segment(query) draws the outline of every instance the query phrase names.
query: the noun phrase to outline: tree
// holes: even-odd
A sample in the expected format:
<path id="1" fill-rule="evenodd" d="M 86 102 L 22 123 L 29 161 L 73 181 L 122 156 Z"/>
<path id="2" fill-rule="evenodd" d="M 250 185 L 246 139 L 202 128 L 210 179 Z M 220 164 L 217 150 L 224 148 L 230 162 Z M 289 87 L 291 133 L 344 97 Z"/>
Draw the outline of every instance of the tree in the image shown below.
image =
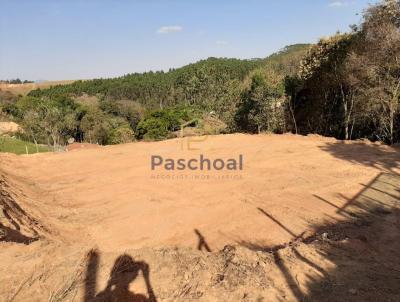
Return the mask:
<path id="1" fill-rule="evenodd" d="M 272 71 L 267 71 L 257 70 L 252 76 L 250 86 L 242 92 L 242 96 L 237 108 L 234 118 L 235 126 L 237 130 L 252 133 L 259 133 L 263 131 L 279 132 L 283 131 L 283 127 L 284 117 L 283 113 L 284 107 L 282 104 L 284 101 L 284 93 L 282 77 Z"/>
<path id="2" fill-rule="evenodd" d="M 400 88 L 400 2 L 393 0 L 386 0 L 381 3 L 368 9 L 364 17 L 365 20 L 360 29 L 360 40 L 358 44 L 359 47 L 354 55 L 354 59 L 360 67 L 357 76 L 359 81 L 366 83 L 362 89 L 362 94 L 375 103 L 374 109 L 374 123 L 377 128 L 376 134 L 379 139 L 393 144 L 400 129 L 395 128 L 396 122 L 399 118 Z M 362 47 L 368 44 L 368 48 Z"/>
<path id="3" fill-rule="evenodd" d="M 123 125 L 121 126 L 111 130 L 109 135 L 108 142 L 110 144 L 119 144 L 128 143 L 134 141 L 134 131 L 128 126 L 130 125 Z"/>
<path id="4" fill-rule="evenodd" d="M 107 116 L 104 112 L 97 108 L 93 107 L 89 107 L 87 110 L 80 123 L 80 127 L 84 134 L 83 133 L 84 140 L 90 143 L 106 144 L 107 140 L 107 134 L 111 127 L 107 120 Z"/>
<path id="5" fill-rule="evenodd" d="M 19 99 L 15 105 L 15 111 L 19 121 L 29 137 L 33 140 L 36 145 L 39 142 L 47 143 L 50 147 L 51 144 L 55 150 L 58 146 L 65 143 L 68 138 L 74 136 L 76 132 L 78 123 L 77 121 L 76 112 L 77 106 L 73 100 L 65 97 L 59 97 L 51 99 L 47 99 L 31 97 L 24 97 Z"/>
<path id="6" fill-rule="evenodd" d="M 346 139 L 365 137 L 375 140 L 380 140 L 391 144 L 400 139 L 399 129 L 400 125 L 399 109 L 400 83 L 400 2 L 393 0 L 385 0 L 367 9 L 362 22 L 359 26 L 352 26 L 352 33 L 340 34 L 321 40 L 318 44 L 312 47 L 302 62 L 299 75 L 302 82 L 300 92 L 292 87 L 291 96 L 295 98 L 293 106 L 297 125 L 303 133 L 314 132 Z"/>
<path id="7" fill-rule="evenodd" d="M 32 139 L 36 147 L 37 153 L 38 151 L 38 136 L 42 135 L 44 133 L 44 129 L 42 128 L 42 124 L 38 112 L 34 110 L 27 111 L 24 115 L 21 125 L 26 132 Z"/>
<path id="8" fill-rule="evenodd" d="M 353 112 L 354 100 L 354 87 L 349 85 L 348 74 L 345 63 L 350 51 L 354 37 L 354 33 L 346 34 L 342 34 L 338 33 L 331 37 L 322 39 L 315 45 L 311 47 L 307 55 L 301 62 L 299 75 L 304 84 L 303 91 L 298 95 L 307 94 L 306 107 L 314 109 L 307 111 L 306 120 L 302 120 L 300 115 L 300 122 L 308 128 L 325 135 L 333 135 L 349 139 L 350 127 L 350 123 Z M 300 110 L 304 108 L 299 107 Z"/>
<path id="9" fill-rule="evenodd" d="M 293 120 L 294 134 L 298 134 L 297 124 L 295 115 L 296 107 L 296 103 L 297 97 L 299 93 L 302 89 L 304 84 L 302 80 L 296 75 L 292 75 L 290 76 L 286 76 L 284 80 L 285 92 L 287 99 L 287 110 L 289 114 L 289 120 Z"/>
<path id="10" fill-rule="evenodd" d="M 147 114 L 144 119 L 140 121 L 137 127 L 136 132 L 136 136 L 138 139 L 159 140 L 167 138 L 171 132 L 179 130 L 181 125 L 186 122 L 192 119 L 194 114 L 191 110 L 184 107 L 174 107 L 172 108 L 152 111 Z"/>
<path id="11" fill-rule="evenodd" d="M 262 104 L 264 97 L 263 95 L 264 91 L 265 80 L 262 75 L 259 73 L 254 75 L 251 80 L 251 84 L 249 88 L 242 92 L 241 100 L 238 105 L 236 113 L 234 119 L 235 125 L 237 130 L 242 131 L 253 133 L 260 133 L 261 123 Z"/>

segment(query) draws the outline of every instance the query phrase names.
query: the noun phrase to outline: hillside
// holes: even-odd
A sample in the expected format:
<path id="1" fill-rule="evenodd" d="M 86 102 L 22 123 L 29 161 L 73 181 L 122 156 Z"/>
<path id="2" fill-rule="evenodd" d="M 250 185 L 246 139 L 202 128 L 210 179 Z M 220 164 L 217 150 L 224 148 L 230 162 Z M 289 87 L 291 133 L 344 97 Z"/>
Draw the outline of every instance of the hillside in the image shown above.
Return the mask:
<path id="1" fill-rule="evenodd" d="M 137 140 L 160 140 L 176 136 L 182 124 L 192 128 L 182 133 L 211 134 L 235 132 L 250 132 L 254 133 L 262 131 L 281 133 L 288 131 L 286 119 L 287 99 L 285 92 L 286 77 L 295 75 L 309 45 L 299 44 L 286 47 L 280 51 L 264 59 L 245 60 L 221 58 L 212 58 L 165 72 L 153 72 L 129 74 L 118 78 L 88 80 L 36 89 L 29 92 L 27 96 L 18 97 L 8 91 L 0 91 L 0 119 L 19 123 L 24 130 L 24 140 L 50 145 L 57 149 L 59 145 L 66 145 L 67 141 L 73 140 L 78 142 L 95 143 L 103 145 L 125 143 Z"/>
<path id="2" fill-rule="evenodd" d="M 135 73 L 112 79 L 97 79 L 86 81 L 77 81 L 69 85 L 54 86 L 48 89 L 34 90 L 28 94 L 32 96 L 43 96 L 66 95 L 78 96 L 83 94 L 104 96 L 111 99 L 127 99 L 136 101 L 148 107 L 156 107 L 180 104 L 203 105 L 208 101 L 217 102 L 218 98 L 223 98 L 230 86 L 242 82 L 251 71 L 258 68 L 271 68 L 286 74 L 291 73 L 299 63 L 301 57 L 311 45 L 305 44 L 299 44 L 286 47 L 280 51 L 264 59 L 245 60 L 221 58 L 211 58 L 166 72 L 157 72 Z"/>

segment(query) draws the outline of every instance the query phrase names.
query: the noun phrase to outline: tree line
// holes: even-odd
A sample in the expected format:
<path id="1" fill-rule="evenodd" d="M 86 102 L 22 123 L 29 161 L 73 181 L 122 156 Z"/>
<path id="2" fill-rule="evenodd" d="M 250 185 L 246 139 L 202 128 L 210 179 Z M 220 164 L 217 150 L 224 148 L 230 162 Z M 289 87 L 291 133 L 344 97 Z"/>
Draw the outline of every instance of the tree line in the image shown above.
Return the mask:
<path id="1" fill-rule="evenodd" d="M 227 126 L 225 131 L 248 131 L 249 129 L 235 124 L 239 103 L 244 101 L 245 91 L 254 79 L 269 74 L 277 75 L 279 70 L 283 70 L 289 66 L 288 62 L 299 61 L 300 53 L 304 55 L 307 45 L 296 45 L 288 47 L 266 59 L 243 60 L 218 58 L 212 58 L 167 72 L 153 72 L 130 74 L 116 79 L 99 79 L 84 81 L 77 81 L 71 84 L 54 86 L 50 88 L 33 90 L 27 96 L 11 98 L 5 94 L 0 94 L 0 105 L 3 111 L 23 126 L 24 133 L 20 134 L 24 138 L 33 142 L 56 146 L 65 144 L 72 138 L 76 141 L 103 144 L 115 144 L 144 139 L 149 140 L 157 140 L 172 137 L 172 133 L 178 131 L 181 125 L 186 124 L 194 126 L 204 124 L 205 116 L 215 122 L 214 129 L 208 129 L 209 133 L 219 133 L 222 124 Z M 284 93 L 281 83 L 282 76 L 267 79 L 262 83 L 280 87 L 279 91 L 281 99 Z M 259 126 L 260 131 L 265 131 L 265 127 Z M 266 92 L 259 97 L 267 96 Z M 260 125 L 264 122 L 259 118 Z"/>
<path id="2" fill-rule="evenodd" d="M 9 84 L 21 84 L 34 83 L 34 81 L 26 80 L 22 80 L 18 78 L 14 79 L 6 80 L 0 80 L 0 83 Z"/>
<path id="3" fill-rule="evenodd" d="M 286 90 L 290 100 L 290 107 L 294 113 L 292 129 L 304 134 L 312 132 L 344 139 L 352 139 L 367 138 L 374 141 L 378 140 L 391 144 L 400 141 L 399 98 L 400 94 L 400 2 L 396 0 L 385 0 L 367 9 L 364 13 L 362 22 L 359 26 L 354 25 L 349 33 L 338 33 L 331 37 L 320 40 L 317 44 L 312 46 L 307 55 L 301 62 L 300 69 L 296 77 L 286 77 Z"/>

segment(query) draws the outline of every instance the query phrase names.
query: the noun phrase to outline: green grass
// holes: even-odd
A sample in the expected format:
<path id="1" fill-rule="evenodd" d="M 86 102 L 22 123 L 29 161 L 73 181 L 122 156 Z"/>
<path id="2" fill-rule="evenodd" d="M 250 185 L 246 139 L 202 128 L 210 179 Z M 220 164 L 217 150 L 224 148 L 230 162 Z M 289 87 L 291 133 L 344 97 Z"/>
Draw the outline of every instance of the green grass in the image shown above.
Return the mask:
<path id="1" fill-rule="evenodd" d="M 28 142 L 23 141 L 16 138 L 14 138 L 7 136 L 0 136 L 0 152 L 7 152 L 17 154 L 26 154 L 26 148 L 28 149 L 28 153 L 30 154 L 37 153 L 36 147 L 34 143 Z M 38 145 L 38 151 L 41 152 L 48 152 L 49 150 L 48 146 Z"/>

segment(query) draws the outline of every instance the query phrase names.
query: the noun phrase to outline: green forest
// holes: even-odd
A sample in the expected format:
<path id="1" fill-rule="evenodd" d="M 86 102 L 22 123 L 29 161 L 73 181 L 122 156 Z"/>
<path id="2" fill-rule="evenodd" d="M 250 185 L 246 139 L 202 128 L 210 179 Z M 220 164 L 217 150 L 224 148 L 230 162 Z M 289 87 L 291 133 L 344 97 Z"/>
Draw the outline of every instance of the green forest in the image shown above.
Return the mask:
<path id="1" fill-rule="evenodd" d="M 400 3 L 394 0 L 385 0 L 364 10 L 361 24 L 351 25 L 348 33 L 337 33 L 330 37 L 324 38 L 314 45 L 304 44 L 291 45 L 266 58 L 246 60 L 222 58 L 210 58 L 180 68 L 164 71 L 128 74 L 118 78 L 77 81 L 71 84 L 54 86 L 50 88 L 33 90 L 26 96 L 15 96 L 0 91 L 0 107 L 1 115 L 20 124 L 24 130 L 21 137 L 32 142 L 52 146 L 64 145 L 72 139 L 76 141 L 103 144 L 117 144 L 140 140 L 159 140 L 177 136 L 182 124 L 192 129 L 194 134 L 213 134 L 239 132 L 250 133 L 282 133 L 289 132 L 306 135 L 312 133 L 347 140 L 364 138 L 389 144 L 400 143 Z"/>

